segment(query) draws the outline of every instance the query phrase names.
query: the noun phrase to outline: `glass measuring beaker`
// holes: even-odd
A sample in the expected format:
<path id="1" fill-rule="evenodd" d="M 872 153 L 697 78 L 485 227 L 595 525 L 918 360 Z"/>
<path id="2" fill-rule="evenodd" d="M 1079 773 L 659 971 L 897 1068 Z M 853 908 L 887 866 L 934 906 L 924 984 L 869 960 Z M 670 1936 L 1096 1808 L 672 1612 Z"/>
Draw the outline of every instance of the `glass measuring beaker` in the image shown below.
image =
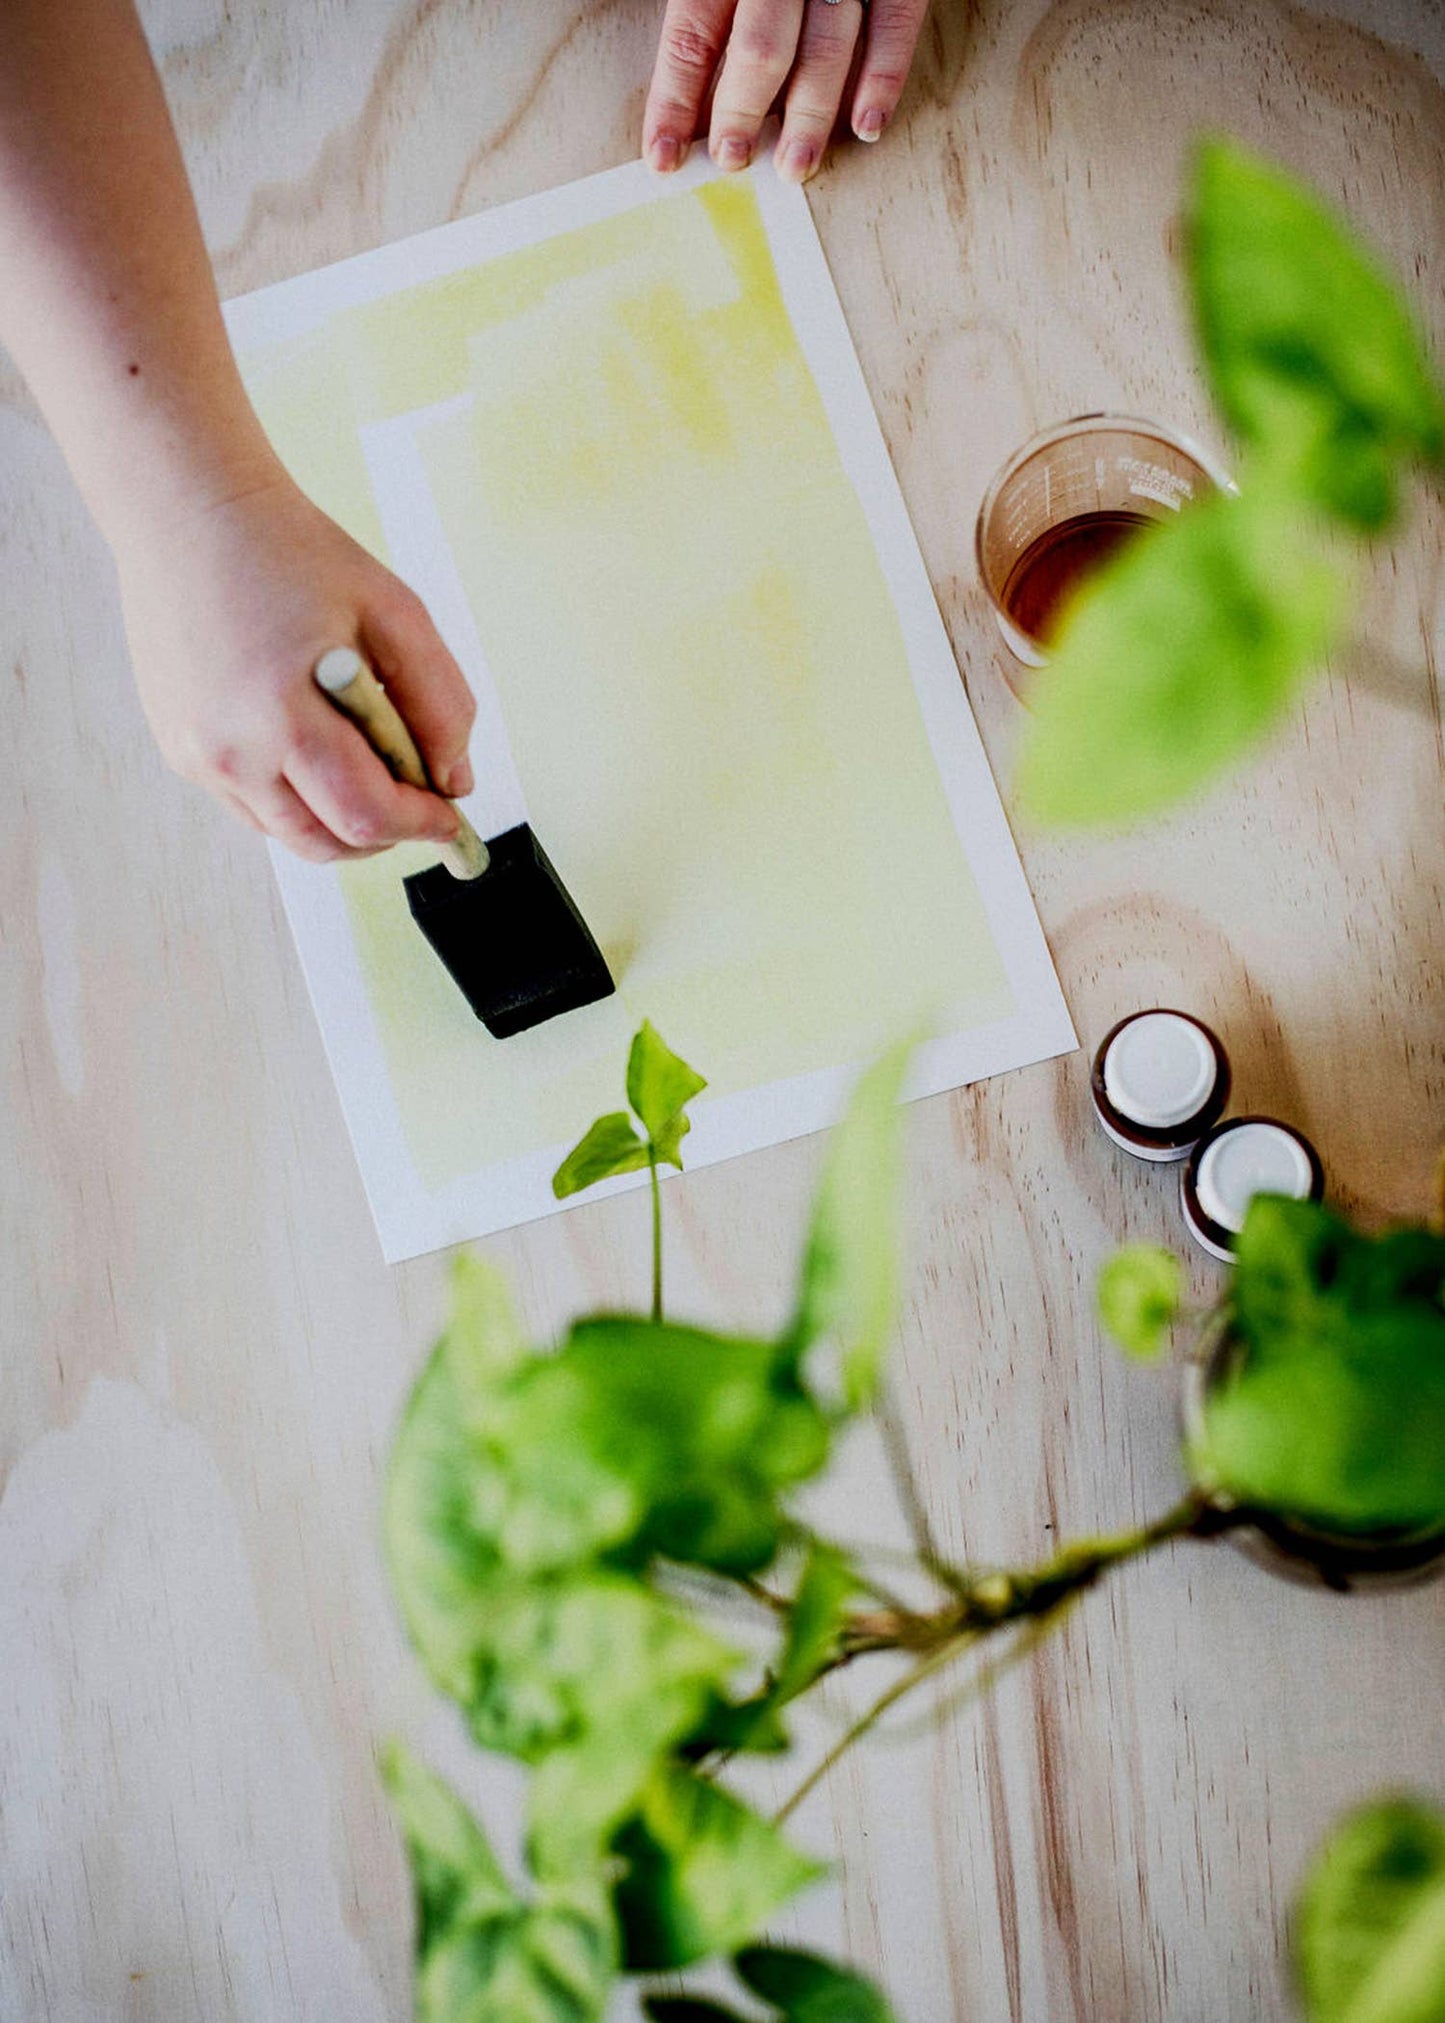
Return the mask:
<path id="1" fill-rule="evenodd" d="M 1167 426 L 1140 418 L 1100 413 L 1077 417 L 1037 434 L 1014 454 L 991 481 L 978 514 L 976 548 L 980 575 L 1005 644 L 1020 663 L 1035 668 L 1046 664 L 1049 632 L 1075 589 L 1143 525 L 1172 520 L 1190 501 L 1221 491 L 1235 491 L 1232 481 L 1197 444 Z"/>

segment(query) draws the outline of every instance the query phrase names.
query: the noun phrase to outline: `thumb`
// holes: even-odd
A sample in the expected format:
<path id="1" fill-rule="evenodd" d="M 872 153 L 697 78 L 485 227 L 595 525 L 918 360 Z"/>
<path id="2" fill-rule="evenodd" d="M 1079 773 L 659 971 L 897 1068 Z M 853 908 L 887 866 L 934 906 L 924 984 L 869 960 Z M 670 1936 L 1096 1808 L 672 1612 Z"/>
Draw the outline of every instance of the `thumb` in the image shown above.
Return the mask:
<path id="1" fill-rule="evenodd" d="M 442 640 L 421 600 L 397 579 L 392 579 L 389 596 L 368 604 L 362 622 L 365 645 L 391 697 L 419 746 L 430 778 L 441 793 L 454 796 L 470 792 L 473 782 L 467 750 L 477 706 L 460 668 Z"/>

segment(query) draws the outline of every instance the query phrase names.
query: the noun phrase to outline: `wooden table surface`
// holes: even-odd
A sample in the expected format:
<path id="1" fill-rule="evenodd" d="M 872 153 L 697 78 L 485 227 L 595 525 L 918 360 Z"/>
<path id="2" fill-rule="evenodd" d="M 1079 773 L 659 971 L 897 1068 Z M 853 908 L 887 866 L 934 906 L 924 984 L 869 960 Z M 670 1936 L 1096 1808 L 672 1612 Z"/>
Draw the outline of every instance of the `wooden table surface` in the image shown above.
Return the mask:
<path id="1" fill-rule="evenodd" d="M 442 1309 L 442 1261 L 384 1269 L 263 850 L 162 768 L 132 693 L 110 565 L 13 370 L 0 377 L 0 909 L 5 1243 L 0 1438 L 0 2018 L 367 2023 L 408 2013 L 409 1909 L 405 1868 L 371 1763 L 378 1739 L 401 1731 L 500 1817 L 515 1817 L 516 1781 L 473 1762 L 402 1642 L 377 1554 L 378 1473 L 399 1403 Z M 1217 2023 L 1290 2013 L 1281 1926 L 1305 1853 L 1340 1806 L 1388 1783 L 1442 1790 L 1445 1588 L 1345 1600 L 1282 1584 L 1222 1547 L 1182 1546 L 1119 1578 L 984 1706 L 851 1758 L 799 1815 L 802 1835 L 843 1862 L 794 1927 L 879 1969 L 907 2023 Z M 996 773 L 1006 783 L 1020 722 L 971 564 L 972 519 L 989 473 L 1036 426 L 1090 408 L 1152 413 L 1218 442 L 1181 319 L 1177 264 L 1181 157 L 1195 128 L 1222 126 L 1294 163 L 1363 219 L 1439 327 L 1445 234 L 1445 16 L 1437 0 L 1059 0 L 937 6 L 898 128 L 878 150 L 843 149 L 812 193 L 818 224 Z M 1301 1124 L 1321 1147 L 1336 1199 L 1373 1217 L 1421 1210 L 1442 1125 L 1442 763 L 1437 668 L 1445 514 L 1423 499 L 1375 571 L 1357 649 L 1266 753 L 1206 799 L 1119 842 L 1021 837 L 1042 917 L 1085 1045 L 1125 1010 L 1162 999 L 1215 1019 L 1233 1051 L 1240 1099 Z M 157 0 L 146 9 L 227 294 L 630 157 L 659 13 L 655 0 L 360 0 L 324 7 Z M 1183 1242 L 1169 1174 L 1134 1166 L 1094 1130 L 1083 1054 L 920 1105 L 911 1113 L 910 1278 L 894 1369 L 931 1512 L 953 1551 L 1003 1559 L 1161 1510 L 1175 1489 L 1173 1380 L 1122 1365 L 1090 1319 L 1092 1272 L 1120 1238 Z M 819 1146 L 805 1141 L 670 1185 L 673 1309 L 737 1325 L 779 1318 Z M 645 1298 L 646 1210 L 629 1196 L 488 1243 L 538 1330 L 593 1302 Z M 831 1499 L 855 1533 L 896 1524 L 878 1453 L 862 1442 Z"/>

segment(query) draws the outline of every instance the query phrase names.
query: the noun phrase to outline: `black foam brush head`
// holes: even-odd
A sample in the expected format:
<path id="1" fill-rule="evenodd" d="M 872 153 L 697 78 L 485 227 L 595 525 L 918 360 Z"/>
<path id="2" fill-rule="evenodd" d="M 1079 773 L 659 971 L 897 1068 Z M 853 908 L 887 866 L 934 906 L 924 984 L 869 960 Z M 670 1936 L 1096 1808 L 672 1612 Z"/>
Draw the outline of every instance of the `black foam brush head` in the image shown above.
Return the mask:
<path id="1" fill-rule="evenodd" d="M 461 880 L 439 865 L 407 877 L 404 883 L 412 916 L 491 1035 L 502 1039 L 612 994 L 616 985 L 588 927 L 529 826 L 524 823 L 488 841 L 489 869 L 473 880 Z"/>

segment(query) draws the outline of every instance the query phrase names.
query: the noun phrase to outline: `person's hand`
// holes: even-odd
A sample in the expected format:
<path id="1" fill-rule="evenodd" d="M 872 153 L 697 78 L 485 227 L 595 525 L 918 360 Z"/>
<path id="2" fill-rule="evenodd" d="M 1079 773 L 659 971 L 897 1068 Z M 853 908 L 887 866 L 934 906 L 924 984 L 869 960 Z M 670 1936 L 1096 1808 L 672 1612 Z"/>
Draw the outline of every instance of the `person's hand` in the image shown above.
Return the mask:
<path id="1" fill-rule="evenodd" d="M 471 791 L 467 744 L 475 706 L 463 676 L 415 595 L 306 498 L 287 477 L 279 475 L 234 499 L 204 506 L 116 545 L 125 618 L 142 704 L 164 757 L 181 776 L 204 785 L 244 820 L 312 860 L 365 856 L 407 837 L 446 841 L 456 833 L 456 815 L 439 797 L 397 782 L 360 733 L 315 686 L 311 670 L 327 648 L 354 644 L 375 668 L 416 739 L 431 778 L 445 794 Z"/>
<path id="2" fill-rule="evenodd" d="M 903 92 L 928 0 L 875 0 L 867 10 L 856 0 L 667 0 L 659 52 L 644 115 L 643 151 L 649 165 L 663 174 L 681 165 L 699 128 L 704 104 L 716 74 L 708 141 L 713 160 L 724 169 L 744 168 L 751 161 L 763 121 L 776 100 L 783 98 L 783 127 L 774 158 L 784 179 L 802 183 L 819 167 L 852 75 L 848 120 L 854 134 L 867 143 L 879 139 Z"/>

